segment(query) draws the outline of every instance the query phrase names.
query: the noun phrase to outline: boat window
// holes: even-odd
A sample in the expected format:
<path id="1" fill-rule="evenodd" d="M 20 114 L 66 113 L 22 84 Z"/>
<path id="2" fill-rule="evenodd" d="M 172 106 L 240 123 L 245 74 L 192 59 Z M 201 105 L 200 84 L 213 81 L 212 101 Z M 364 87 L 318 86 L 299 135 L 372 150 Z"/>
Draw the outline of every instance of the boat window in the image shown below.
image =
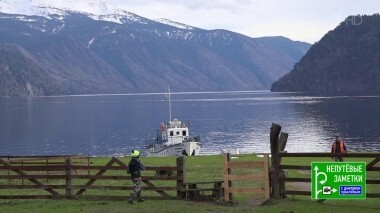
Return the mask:
<path id="1" fill-rule="evenodd" d="M 173 136 L 174 135 L 172 130 L 171 132 L 170 130 L 170 136 Z"/>
<path id="2" fill-rule="evenodd" d="M 186 136 L 186 131 L 182 131 L 182 136 Z"/>
<path id="3" fill-rule="evenodd" d="M 178 131 L 177 130 L 176 135 L 179 135 L 181 133 Z"/>

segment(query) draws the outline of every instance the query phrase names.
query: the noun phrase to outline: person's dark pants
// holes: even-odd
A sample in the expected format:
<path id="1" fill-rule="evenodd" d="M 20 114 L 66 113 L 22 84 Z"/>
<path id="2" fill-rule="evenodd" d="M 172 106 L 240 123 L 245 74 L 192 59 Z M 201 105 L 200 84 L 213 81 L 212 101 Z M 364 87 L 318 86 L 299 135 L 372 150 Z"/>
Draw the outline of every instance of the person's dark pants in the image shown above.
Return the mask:
<path id="1" fill-rule="evenodd" d="M 134 178 L 132 181 L 134 185 L 134 189 L 133 192 L 130 193 L 129 201 L 132 201 L 136 199 L 136 197 L 138 201 L 143 201 L 142 197 L 141 196 L 141 177 L 137 178 Z"/>

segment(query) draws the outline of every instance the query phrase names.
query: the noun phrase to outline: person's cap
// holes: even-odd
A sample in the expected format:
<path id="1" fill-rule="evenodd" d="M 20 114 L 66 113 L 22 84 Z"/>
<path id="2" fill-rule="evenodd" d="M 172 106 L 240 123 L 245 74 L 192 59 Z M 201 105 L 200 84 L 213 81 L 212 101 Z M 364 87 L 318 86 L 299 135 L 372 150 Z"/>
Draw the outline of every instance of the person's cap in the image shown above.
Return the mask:
<path id="1" fill-rule="evenodd" d="M 139 151 L 137 150 L 133 150 L 131 154 L 132 157 L 139 157 L 140 155 Z"/>

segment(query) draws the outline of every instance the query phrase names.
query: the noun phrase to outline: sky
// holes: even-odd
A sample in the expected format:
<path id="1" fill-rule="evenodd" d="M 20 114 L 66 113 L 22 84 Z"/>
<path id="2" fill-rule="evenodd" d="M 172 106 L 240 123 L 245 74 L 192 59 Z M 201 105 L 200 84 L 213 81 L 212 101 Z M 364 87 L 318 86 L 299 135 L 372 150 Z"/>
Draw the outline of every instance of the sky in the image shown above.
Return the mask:
<path id="1" fill-rule="evenodd" d="M 294 40 L 309 42 L 313 44 L 321 39 L 328 31 L 332 30 L 350 15 L 364 14 L 369 15 L 376 13 L 380 13 L 380 0 L 102 0 L 114 6 L 150 19 L 165 18 L 192 26 L 210 30 L 213 29 L 225 29 L 246 35 L 251 37 L 274 36 L 284 36 Z"/>

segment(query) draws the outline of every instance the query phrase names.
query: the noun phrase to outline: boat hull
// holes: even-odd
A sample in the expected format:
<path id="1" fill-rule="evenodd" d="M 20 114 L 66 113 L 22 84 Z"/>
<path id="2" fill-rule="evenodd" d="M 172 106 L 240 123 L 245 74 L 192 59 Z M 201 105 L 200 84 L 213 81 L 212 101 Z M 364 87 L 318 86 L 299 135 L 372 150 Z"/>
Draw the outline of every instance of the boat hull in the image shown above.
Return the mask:
<path id="1" fill-rule="evenodd" d="M 147 148 L 147 156 L 152 157 L 176 156 L 180 156 L 189 155 L 195 156 L 199 155 L 199 154 L 201 147 L 201 143 L 192 141 L 193 142 L 185 142 L 171 145 L 167 146 L 160 144 L 154 145 L 150 147 Z"/>

